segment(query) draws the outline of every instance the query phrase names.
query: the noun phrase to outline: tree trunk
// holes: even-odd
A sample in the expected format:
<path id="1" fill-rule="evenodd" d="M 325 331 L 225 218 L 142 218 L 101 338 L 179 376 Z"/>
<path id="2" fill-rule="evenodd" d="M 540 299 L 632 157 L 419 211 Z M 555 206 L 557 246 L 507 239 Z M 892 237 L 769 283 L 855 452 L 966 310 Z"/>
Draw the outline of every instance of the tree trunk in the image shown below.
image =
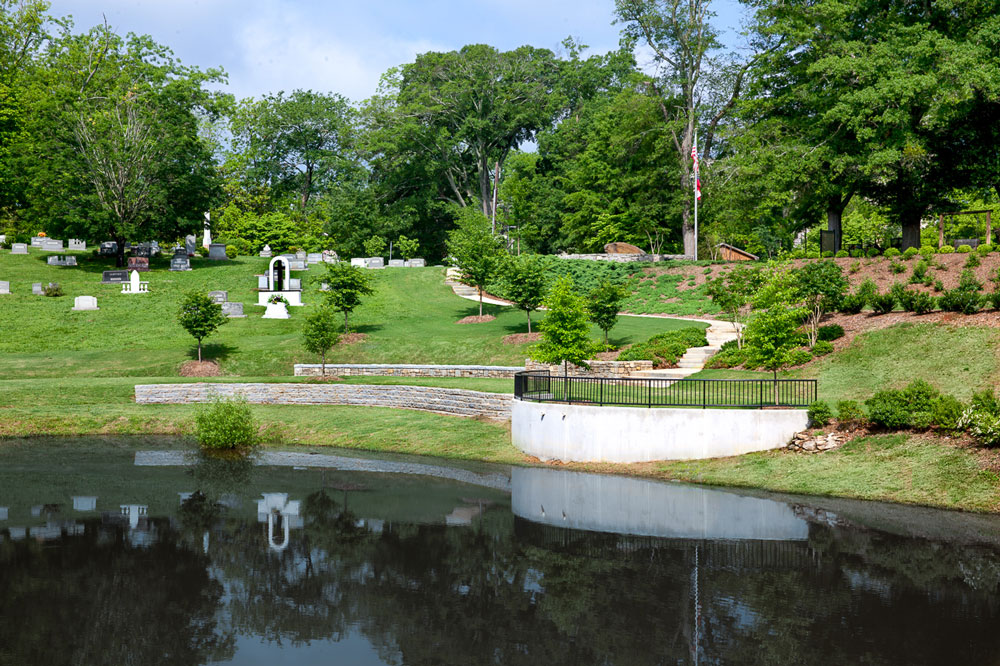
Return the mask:
<path id="1" fill-rule="evenodd" d="M 531 320 L 530 316 L 531 312 L 530 310 L 526 310 L 528 325 L 528 333 L 530 336 L 531 332 Z"/>
<path id="2" fill-rule="evenodd" d="M 197 344 L 198 342 L 198 362 L 201 363 L 202 361 L 202 344 L 201 339 L 198 339 Z"/>
<path id="3" fill-rule="evenodd" d="M 923 209 L 914 209 L 903 212 L 900 217 L 902 229 L 902 250 L 912 247 L 919 248 L 921 244 L 920 233 L 920 225 Z"/>
<path id="4" fill-rule="evenodd" d="M 321 375 L 325 377 L 325 359 L 326 353 L 324 350 L 321 356 L 322 357 L 321 370 Z"/>
<path id="5" fill-rule="evenodd" d="M 835 232 L 835 241 L 836 251 L 841 250 L 842 236 L 842 218 L 843 212 L 852 195 L 845 197 L 837 195 L 829 198 L 827 204 L 827 227 L 828 231 Z"/>
<path id="6" fill-rule="evenodd" d="M 123 268 L 127 265 L 125 258 L 125 238 L 114 238 L 117 245 L 116 267 Z"/>
<path id="7" fill-rule="evenodd" d="M 345 310 L 344 313 L 345 320 L 344 329 L 345 335 L 348 331 L 348 311 Z"/>
<path id="8" fill-rule="evenodd" d="M 479 293 L 479 316 L 482 317 L 483 315 L 483 290 L 480 286 L 478 289 Z"/>

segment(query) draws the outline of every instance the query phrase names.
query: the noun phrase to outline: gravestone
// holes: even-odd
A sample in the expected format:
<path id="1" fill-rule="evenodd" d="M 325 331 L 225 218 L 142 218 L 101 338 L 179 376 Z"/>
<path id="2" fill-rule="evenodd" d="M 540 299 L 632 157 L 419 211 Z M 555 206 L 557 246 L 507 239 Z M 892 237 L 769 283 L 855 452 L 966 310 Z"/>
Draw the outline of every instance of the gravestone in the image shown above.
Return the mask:
<path id="1" fill-rule="evenodd" d="M 149 258 L 132 256 L 128 260 L 127 268 L 131 271 L 136 271 L 145 272 L 149 271 Z"/>
<path id="2" fill-rule="evenodd" d="M 186 271 L 191 270 L 190 260 L 186 252 L 185 248 L 176 248 L 170 264 L 170 271 Z"/>
<path id="3" fill-rule="evenodd" d="M 365 267 L 371 269 L 379 269 L 384 268 L 384 259 L 381 257 L 371 257 L 365 259 Z"/>
<path id="4" fill-rule="evenodd" d="M 272 251 L 269 245 L 265 245 L 259 254 L 260 257 L 265 258 L 271 258 L 273 255 Z"/>
<path id="5" fill-rule="evenodd" d="M 213 260 L 227 260 L 226 252 L 226 248 L 225 244 L 217 243 L 211 243 L 209 246 L 209 252 L 208 259 Z"/>
<path id="6" fill-rule="evenodd" d="M 57 256 L 51 256 L 47 258 L 47 264 L 51 266 L 60 266 L 64 265 L 63 263 L 63 259 Z"/>
<path id="7" fill-rule="evenodd" d="M 227 302 L 228 298 L 228 294 L 227 291 L 211 291 L 208 295 L 214 302 L 219 304 Z"/>
<path id="8" fill-rule="evenodd" d="M 391 259 L 388 264 L 389 267 L 406 267 L 406 261 L 398 259 Z"/>
<path id="9" fill-rule="evenodd" d="M 117 242 L 111 241 L 101 242 L 99 248 L 99 252 L 100 256 L 116 256 L 118 249 Z"/>
<path id="10" fill-rule="evenodd" d="M 74 304 L 73 311 L 94 311 L 99 310 L 96 297 L 92 296 L 79 296 L 74 299 Z"/>
<path id="11" fill-rule="evenodd" d="M 69 239 L 68 244 L 69 250 L 74 251 L 86 251 L 86 242 L 78 239 Z"/>
<path id="12" fill-rule="evenodd" d="M 77 258 L 74 256 L 51 256 L 53 257 L 48 257 L 47 262 L 49 266 L 72 267 L 77 267 Z"/>
<path id="13" fill-rule="evenodd" d="M 325 292 L 330 291 L 330 287 L 328 282 L 322 282 L 319 290 Z"/>
<path id="14" fill-rule="evenodd" d="M 309 264 L 318 263 L 322 263 L 323 259 L 322 253 L 309 253 L 307 256 L 307 261 Z"/>
<path id="15" fill-rule="evenodd" d="M 2 244 L 6 243 L 6 234 L 0 234 L 0 244 Z"/>
<path id="16" fill-rule="evenodd" d="M 351 266 L 356 267 L 365 268 L 367 264 L 367 259 L 363 258 L 351 258 Z"/>
<path id="17" fill-rule="evenodd" d="M 300 271 L 307 270 L 307 266 L 305 261 L 297 258 L 289 259 L 289 270 Z"/>
<path id="18" fill-rule="evenodd" d="M 31 238 L 30 243 L 31 247 L 40 248 L 42 247 L 44 242 L 47 239 L 43 236 L 36 236 Z"/>
<path id="19" fill-rule="evenodd" d="M 152 252 L 151 246 L 147 243 L 141 243 L 137 245 L 131 246 L 131 253 L 133 257 L 148 258 L 151 256 Z"/>
<path id="20" fill-rule="evenodd" d="M 243 310 L 243 303 L 237 302 L 225 302 L 221 304 L 223 313 L 230 318 L 240 318 L 245 317 Z"/>
<path id="21" fill-rule="evenodd" d="M 197 244 L 197 238 L 193 235 L 189 235 L 185 237 L 185 249 L 188 256 L 194 256 L 196 252 Z"/>
<path id="22" fill-rule="evenodd" d="M 308 255 L 305 251 L 301 250 L 299 250 L 295 252 L 294 258 L 299 259 L 305 261 L 307 260 Z"/>
<path id="23" fill-rule="evenodd" d="M 10 281 L 0 281 L 0 294 L 5 295 L 10 295 Z"/>
<path id="24" fill-rule="evenodd" d="M 293 278 L 289 278 L 289 290 L 294 291 L 301 291 L 301 279 Z"/>
<path id="25" fill-rule="evenodd" d="M 324 262 L 329 263 L 336 263 L 339 261 L 339 257 L 335 251 L 329 250 L 325 250 L 322 254 Z"/>
<path id="26" fill-rule="evenodd" d="M 258 275 L 258 290 L 268 290 L 269 288 L 268 281 L 268 277 L 265 275 Z"/>
<path id="27" fill-rule="evenodd" d="M 12 245 L 11 254 L 18 255 L 28 255 L 28 248 L 27 244 L 21 243 L 13 243 Z"/>
<path id="28" fill-rule="evenodd" d="M 129 272 L 126 270 L 114 270 L 110 271 L 104 271 L 102 274 L 102 284 L 117 284 L 124 283 L 129 281 Z"/>
<path id="29" fill-rule="evenodd" d="M 148 282 L 141 282 L 138 270 L 133 270 L 130 272 L 128 282 L 123 284 L 121 294 L 139 294 L 148 293 Z"/>
<path id="30" fill-rule="evenodd" d="M 43 295 L 44 293 L 42 287 L 42 283 L 32 283 L 32 291 L 33 295 Z"/>
<path id="31" fill-rule="evenodd" d="M 42 247 L 40 248 L 44 251 L 55 252 L 60 252 L 64 250 L 63 240 L 49 239 L 43 239 Z"/>
<path id="32" fill-rule="evenodd" d="M 425 259 L 421 258 L 415 258 L 407 261 L 406 263 L 407 267 L 425 267 L 426 265 Z"/>

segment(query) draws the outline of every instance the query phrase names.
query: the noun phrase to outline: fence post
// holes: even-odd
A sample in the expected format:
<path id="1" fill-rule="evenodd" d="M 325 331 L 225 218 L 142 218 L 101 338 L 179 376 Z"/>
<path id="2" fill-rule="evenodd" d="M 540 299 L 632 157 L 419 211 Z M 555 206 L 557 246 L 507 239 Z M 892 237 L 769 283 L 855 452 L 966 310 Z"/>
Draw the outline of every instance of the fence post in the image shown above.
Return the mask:
<path id="1" fill-rule="evenodd" d="M 648 408 L 652 408 L 652 379 L 646 379 L 648 388 L 647 392 L 648 404 Z"/>
<path id="2" fill-rule="evenodd" d="M 603 378 L 599 378 L 599 406 L 603 406 L 603 394 L 604 380 Z"/>
<path id="3" fill-rule="evenodd" d="M 703 405 L 702 406 L 705 410 L 707 401 L 706 396 L 707 385 L 707 381 L 701 379 L 702 389 L 702 401 Z"/>

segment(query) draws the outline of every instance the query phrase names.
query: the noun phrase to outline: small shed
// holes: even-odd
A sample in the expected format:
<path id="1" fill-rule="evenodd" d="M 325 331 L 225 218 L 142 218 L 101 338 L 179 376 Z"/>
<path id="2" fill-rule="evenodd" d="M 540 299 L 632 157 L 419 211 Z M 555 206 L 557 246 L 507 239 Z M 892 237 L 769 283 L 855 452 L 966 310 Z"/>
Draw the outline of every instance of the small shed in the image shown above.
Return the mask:
<path id="1" fill-rule="evenodd" d="M 717 245 L 720 258 L 726 261 L 757 261 L 759 257 L 739 248 L 730 245 L 725 243 L 721 243 Z"/>

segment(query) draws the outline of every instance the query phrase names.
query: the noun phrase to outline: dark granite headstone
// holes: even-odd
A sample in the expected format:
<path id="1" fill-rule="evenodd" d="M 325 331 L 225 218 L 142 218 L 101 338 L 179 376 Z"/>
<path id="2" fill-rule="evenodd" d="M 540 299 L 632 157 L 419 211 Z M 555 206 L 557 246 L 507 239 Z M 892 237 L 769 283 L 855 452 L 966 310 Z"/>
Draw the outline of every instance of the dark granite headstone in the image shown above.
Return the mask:
<path id="1" fill-rule="evenodd" d="M 117 243 L 112 241 L 107 242 L 103 242 L 100 244 L 99 253 L 102 256 L 113 256 L 117 255 L 117 249 L 118 251 Z"/>
<path id="2" fill-rule="evenodd" d="M 148 257 L 139 257 L 133 256 L 128 258 L 128 270 L 135 270 L 139 272 L 149 272 L 149 261 Z"/>
<path id="3" fill-rule="evenodd" d="M 171 260 L 170 271 L 186 271 L 191 270 L 190 261 L 185 251 L 184 253 L 174 256 Z"/>
<path id="4" fill-rule="evenodd" d="M 102 283 L 109 284 L 124 283 L 129 282 L 129 271 L 125 270 L 112 270 L 102 272 Z"/>

